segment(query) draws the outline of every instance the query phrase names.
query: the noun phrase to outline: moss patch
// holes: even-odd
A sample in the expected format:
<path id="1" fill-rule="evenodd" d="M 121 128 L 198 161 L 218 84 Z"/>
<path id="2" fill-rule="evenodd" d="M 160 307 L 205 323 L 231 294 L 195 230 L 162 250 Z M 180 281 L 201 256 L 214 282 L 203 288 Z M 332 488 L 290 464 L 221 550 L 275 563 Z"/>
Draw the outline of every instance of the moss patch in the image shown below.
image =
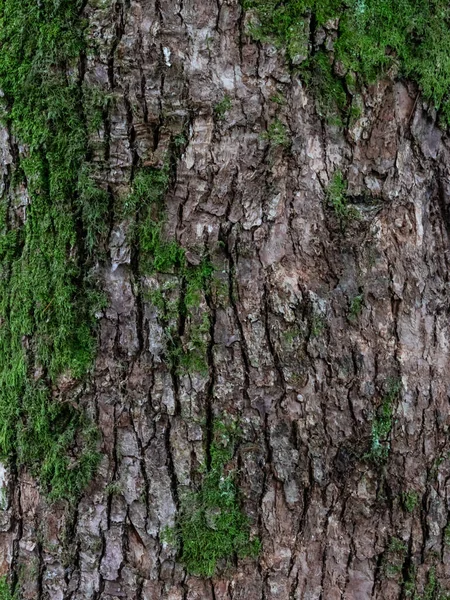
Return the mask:
<path id="1" fill-rule="evenodd" d="M 200 258 L 198 265 L 192 265 L 187 262 L 185 249 L 175 241 L 167 239 L 164 233 L 165 218 L 164 200 L 170 181 L 171 162 L 169 158 L 162 168 L 144 168 L 138 171 L 133 184 L 131 192 L 123 201 L 123 213 L 133 219 L 132 236 L 141 275 L 159 274 L 168 277 L 167 281 L 162 283 L 159 288 L 148 293 L 147 298 L 156 307 L 165 328 L 166 340 L 166 358 L 177 375 L 194 371 L 204 373 L 208 371 L 207 354 L 207 339 L 209 334 L 210 322 L 208 313 L 199 311 L 202 296 L 211 293 L 213 266 L 207 257 Z"/>
<path id="2" fill-rule="evenodd" d="M 415 510 L 419 503 L 419 494 L 412 490 L 407 491 L 401 494 L 401 500 L 403 508 L 406 512 L 411 513 Z"/>
<path id="3" fill-rule="evenodd" d="M 426 99 L 441 111 L 446 123 L 450 122 L 450 7 L 446 0 L 285 0 L 244 0 L 244 7 L 254 16 L 250 20 L 250 33 L 258 40 L 271 42 L 286 49 L 287 55 L 293 65 L 309 60 L 309 76 L 313 81 L 317 76 L 315 69 L 321 70 L 319 88 L 327 99 L 325 104 L 334 104 L 341 109 L 345 103 L 343 88 L 347 77 L 352 78 L 356 75 L 362 83 L 373 82 L 392 67 L 399 70 L 400 74 L 411 78 L 417 82 Z M 341 65 L 339 77 L 334 73 L 330 79 L 328 65 L 321 54 L 326 49 L 313 49 L 310 43 L 312 33 L 332 19 L 338 19 L 338 27 L 333 44 L 333 56 Z"/>
<path id="4" fill-rule="evenodd" d="M 407 552 L 407 546 L 403 541 L 396 537 L 392 537 L 384 555 L 382 564 L 383 572 L 386 577 L 396 577 L 401 575 Z"/>
<path id="5" fill-rule="evenodd" d="M 83 376 L 92 364 L 96 346 L 94 313 L 100 298 L 89 283 L 85 266 L 87 252 L 93 249 L 107 206 L 106 193 L 93 184 L 86 161 L 87 135 L 83 106 L 83 90 L 78 74 L 79 59 L 85 48 L 81 1 L 24 0 L 18 3 L 13 0 L 0 0 L 0 88 L 3 92 L 4 119 L 27 150 L 21 155 L 12 184 L 25 183 L 30 200 L 24 225 L 18 222 L 10 205 L 15 189 L 1 198 L 0 215 L 0 320 L 0 454 L 3 459 L 13 456 L 39 478 L 43 488 L 54 498 L 72 498 L 79 493 L 90 478 L 98 461 L 95 435 L 85 416 L 73 406 L 52 399 L 51 389 L 63 373 L 75 378 Z"/>
<path id="6" fill-rule="evenodd" d="M 363 307 L 364 302 L 364 298 L 363 294 L 359 294 L 353 297 L 352 297 L 349 303 L 349 309 L 348 307 L 347 317 L 351 323 L 356 322 L 361 314 Z"/>
<path id="7" fill-rule="evenodd" d="M 6 577 L 1 577 L 0 580 L 0 600 L 17 600 L 17 595 L 12 593 L 7 581 Z"/>
<path id="8" fill-rule="evenodd" d="M 390 450 L 390 443 L 389 439 L 393 425 L 394 404 L 398 397 L 401 389 L 401 383 L 398 381 L 391 381 L 388 385 L 388 390 L 382 401 L 372 422 L 371 448 L 368 457 L 375 462 L 382 463 L 388 458 Z"/>
<path id="9" fill-rule="evenodd" d="M 221 121 L 225 120 L 226 113 L 232 109 L 232 102 L 230 96 L 225 95 L 219 102 L 215 104 L 214 109 L 214 114 L 217 120 Z"/>
<path id="10" fill-rule="evenodd" d="M 347 195 L 347 182 L 340 171 L 337 171 L 333 176 L 326 190 L 326 203 L 328 207 L 332 209 L 339 222 L 341 229 L 345 229 L 351 220 L 359 219 L 359 213 L 357 209 L 349 203 Z"/>
<path id="11" fill-rule="evenodd" d="M 417 575 L 415 567 L 411 567 L 407 575 L 407 578 L 404 584 L 405 596 L 414 600 L 450 600 L 450 594 L 448 591 L 444 590 L 436 574 L 436 569 L 433 565 L 428 571 L 426 584 L 422 594 L 419 594 L 417 590 L 416 577 Z"/>
<path id="12" fill-rule="evenodd" d="M 251 541 L 249 519 L 241 510 L 238 491 L 235 481 L 235 473 L 227 468 L 233 457 L 236 440 L 238 432 L 236 426 L 215 420 L 213 427 L 213 439 L 210 450 L 210 468 L 204 473 L 202 481 L 198 489 L 187 493 L 181 498 L 181 506 L 176 528 L 168 532 L 167 541 L 178 542 L 181 554 L 180 558 L 189 572 L 196 575 L 210 577 L 214 575 L 219 561 L 229 561 L 234 557 L 257 556 L 260 550 L 260 543 L 258 539 Z"/>
<path id="13" fill-rule="evenodd" d="M 270 143 L 271 147 L 275 148 L 279 146 L 287 148 L 290 144 L 290 137 L 286 126 L 278 119 L 276 119 L 268 126 L 267 130 L 261 134 L 261 139 L 267 140 Z"/>

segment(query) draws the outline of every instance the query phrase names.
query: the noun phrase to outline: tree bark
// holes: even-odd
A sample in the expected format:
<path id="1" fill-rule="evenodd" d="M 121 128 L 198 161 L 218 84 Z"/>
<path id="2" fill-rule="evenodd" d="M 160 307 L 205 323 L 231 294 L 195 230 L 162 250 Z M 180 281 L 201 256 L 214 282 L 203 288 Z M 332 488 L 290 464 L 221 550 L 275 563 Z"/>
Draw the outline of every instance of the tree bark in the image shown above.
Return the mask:
<path id="1" fill-rule="evenodd" d="M 86 60 L 84 78 L 113 96 L 100 131 L 92 137 L 96 163 L 114 199 L 127 193 L 139 165 L 161 167 L 175 137 L 185 140 L 165 202 L 165 236 L 182 244 L 192 265 L 206 254 L 214 265 L 215 290 L 202 292 L 198 305 L 178 328 L 187 344 L 190 328 L 208 314 L 206 373 L 175 371 L 164 357 L 164 320 L 148 293 L 168 281 L 165 275 L 142 276 L 130 238 L 130 223 L 112 213 L 106 258 L 98 261 L 97 274 L 109 303 L 99 318 L 99 347 L 94 374 L 76 393 L 100 429 L 102 460 L 97 476 L 74 508 L 63 502 L 49 504 L 27 471 L 0 470 L 5 500 L 0 516 L 1 572 L 8 573 L 23 599 L 250 600 L 399 600 L 431 592 L 437 598 L 450 588 L 449 501 L 449 266 L 450 144 L 411 84 L 387 78 L 364 90 L 362 115 L 343 129 L 329 124 L 317 114 L 314 99 L 274 46 L 254 43 L 246 32 L 244 15 L 238 0 L 126 0 L 113 2 L 91 0 L 85 9 L 93 51 Z M 182 491 L 196 485 L 214 420 L 230 414 L 237 419 L 242 433 L 232 463 L 252 534 L 263 542 L 259 558 L 236 559 L 208 579 L 188 574 L 161 532 L 174 524 Z M 360 218 L 338 219 L 326 191 L 338 170 L 348 179 L 347 198 Z M 13 160 L 10 134 L 3 130 L 1 146 L 4 179 Z M 281 122 L 288 141 L 271 138 L 270 124 Z M 384 416 L 391 421 L 379 440 L 374 438 Z M 216 107 L 229 97 L 222 112 Z"/>

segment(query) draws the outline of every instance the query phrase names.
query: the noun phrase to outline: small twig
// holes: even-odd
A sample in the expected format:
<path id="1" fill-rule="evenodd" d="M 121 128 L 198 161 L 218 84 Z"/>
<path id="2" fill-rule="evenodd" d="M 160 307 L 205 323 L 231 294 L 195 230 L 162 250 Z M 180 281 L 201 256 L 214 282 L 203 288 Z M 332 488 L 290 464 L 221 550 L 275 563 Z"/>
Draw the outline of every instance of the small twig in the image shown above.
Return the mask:
<path id="1" fill-rule="evenodd" d="M 419 91 L 416 96 L 416 98 L 411 112 L 407 122 L 409 126 L 409 124 L 414 113 L 417 105 L 418 100 L 420 93 L 420 91 Z"/>
<path id="2" fill-rule="evenodd" d="M 54 297 L 48 304 L 42 312 L 42 315 L 47 311 L 54 301 Z"/>

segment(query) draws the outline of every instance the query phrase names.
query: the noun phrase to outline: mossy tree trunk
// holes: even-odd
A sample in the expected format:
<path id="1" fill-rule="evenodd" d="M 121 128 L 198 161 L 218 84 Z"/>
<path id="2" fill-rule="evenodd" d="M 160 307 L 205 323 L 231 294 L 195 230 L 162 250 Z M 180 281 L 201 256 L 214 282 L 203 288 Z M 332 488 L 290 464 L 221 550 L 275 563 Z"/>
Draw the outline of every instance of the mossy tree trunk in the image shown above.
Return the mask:
<path id="1" fill-rule="evenodd" d="M 100 191 L 102 212 L 83 221 L 95 195 L 77 193 L 85 205 L 74 203 L 75 229 L 73 248 L 82 274 L 106 299 L 97 311 L 98 349 L 92 370 L 76 379 L 69 370 L 52 378 L 35 370 L 31 378 L 45 378 L 53 405 L 81 410 L 99 429 L 101 458 L 94 478 L 79 496 L 51 501 L 35 471 L 13 454 L 1 469 L 0 570 L 23 600 L 111 600 L 118 597 L 140 600 L 302 600 L 444 598 L 450 587 L 449 289 L 450 141 L 411 83 L 386 78 L 361 90 L 359 111 L 343 127 L 319 116 L 318 104 L 277 47 L 251 40 L 239 0 L 89 0 L 84 8 L 87 46 L 80 53 L 77 85 L 98 95 L 96 118 L 84 107 L 76 117 L 85 123 L 90 149 L 83 159 Z M 24 224 L 35 197 L 13 175 L 27 149 L 8 126 L 1 135 L 3 194 L 7 198 L 9 231 Z M 76 433 L 61 478 L 79 468 Z M 317 34 L 325 48 L 335 34 L 334 23 Z M 35 365 L 33 339 L 23 339 L 29 364 Z M 50 319 L 51 304 L 39 308 Z"/>

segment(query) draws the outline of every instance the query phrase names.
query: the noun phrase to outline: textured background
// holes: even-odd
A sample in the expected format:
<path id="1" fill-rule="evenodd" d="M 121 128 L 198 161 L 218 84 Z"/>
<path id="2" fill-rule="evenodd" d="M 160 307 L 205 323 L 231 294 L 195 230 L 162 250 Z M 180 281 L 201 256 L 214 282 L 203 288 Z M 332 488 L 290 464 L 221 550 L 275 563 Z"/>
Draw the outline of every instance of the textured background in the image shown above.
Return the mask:
<path id="1" fill-rule="evenodd" d="M 417 567 L 417 589 L 421 591 L 433 566 L 442 587 L 450 586 L 450 548 L 444 540 L 449 508 L 449 333 L 448 329 L 449 143 L 411 85 L 385 80 L 365 90 L 363 114 L 345 131 L 318 119 L 313 100 L 274 47 L 254 44 L 245 33 L 245 20 L 237 0 L 146 0 L 109 3 L 91 0 L 86 7 L 93 53 L 86 63 L 85 80 L 111 93 L 114 101 L 94 142 L 101 178 L 117 196 L 127 190 L 136 164 L 160 166 L 172 136 L 185 132 L 188 141 L 177 166 L 176 181 L 166 196 L 167 234 L 190 250 L 189 258 L 194 264 L 201 249 L 213 256 L 224 293 L 205 298 L 186 324 L 200 322 L 206 310 L 211 317 L 207 375 L 172 373 L 162 358 L 165 334 L 156 309 L 142 290 L 158 288 L 168 277 L 139 278 L 129 242 L 129 223 L 111 216 L 107 257 L 96 269 L 108 298 L 108 307 L 100 317 L 100 348 L 92 381 L 79 387 L 63 380 L 55 395 L 80 398 L 101 429 L 103 459 L 97 476 L 75 510 L 62 503 L 49 506 L 28 474 L 0 472 L 5 510 L 0 511 L 0 570 L 17 575 L 23 599 L 79 600 L 125 598 L 140 600 L 316 600 L 407 599 L 404 582 L 412 564 Z M 187 575 L 170 547 L 161 544 L 161 531 L 174 523 L 180 491 L 191 484 L 202 460 L 210 415 L 239 415 L 243 436 L 235 457 L 244 508 L 264 546 L 259 561 L 242 560 L 207 581 Z M 380 466 L 364 458 L 370 449 L 372 420 L 392 380 L 401 379 L 402 391 L 395 403 L 389 460 Z M 337 168 L 347 175 L 350 196 L 363 216 L 343 231 L 324 201 L 326 187 Z M 292 147 L 272 146 L 261 135 L 276 118 L 286 125 Z M 12 154 L 8 132 L 2 130 L 0 144 L 3 179 L 7 181 Z M 228 94 L 233 104 L 222 121 L 215 118 L 214 107 Z M 416 493 L 420 502 L 410 514 L 405 510 L 401 494 Z M 362 312 L 356 319 L 348 318 L 351 301 L 362 294 Z M 408 550 L 400 559 L 392 549 L 392 537 L 402 540 Z M 269 100 L 279 91 L 287 98 L 284 106 Z M 26 191 L 17 200 L 18 215 L 27 202 Z"/>

